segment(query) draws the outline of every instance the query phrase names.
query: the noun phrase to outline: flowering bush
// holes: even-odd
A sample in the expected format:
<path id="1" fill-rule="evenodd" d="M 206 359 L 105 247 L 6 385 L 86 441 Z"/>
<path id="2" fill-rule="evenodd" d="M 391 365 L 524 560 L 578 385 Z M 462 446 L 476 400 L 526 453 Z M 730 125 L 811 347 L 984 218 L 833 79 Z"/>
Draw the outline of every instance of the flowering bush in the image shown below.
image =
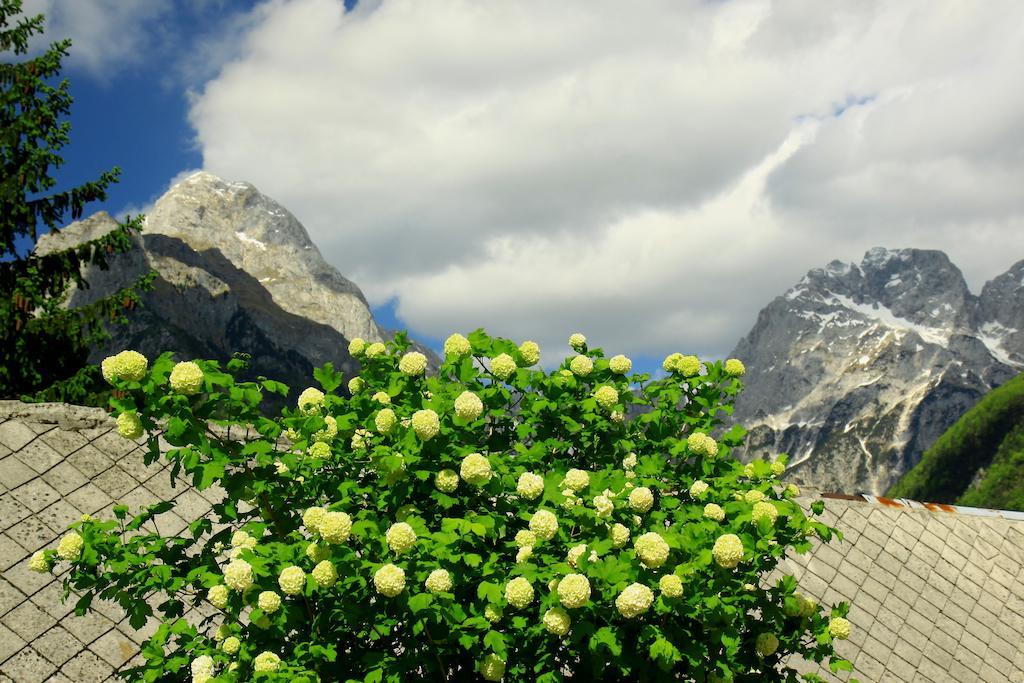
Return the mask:
<path id="1" fill-rule="evenodd" d="M 785 458 L 744 467 L 728 455 L 743 439 L 744 429 L 716 430 L 741 386 L 742 364 L 703 363 L 678 353 L 666 359 L 667 378 L 653 382 L 622 355 L 609 360 L 577 333 L 569 340 L 574 353 L 551 373 L 531 368 L 541 357 L 538 345 L 488 337 L 482 330 L 448 338 L 440 371 L 432 375 L 401 333 L 387 345 L 353 340 L 349 350 L 362 360 L 362 375 L 349 381 L 350 397 L 338 393 L 344 379 L 328 365 L 314 372 L 319 385 L 302 391 L 295 409 L 269 420 L 257 410 L 266 392 L 288 395 L 288 388 L 275 381 L 235 382 L 244 361 L 178 364 L 167 353 L 153 362 L 127 352 L 103 364 L 109 380 L 120 391 L 112 402 L 127 435 L 149 434 L 147 463 L 165 457 L 200 490 L 219 484 L 226 498 L 176 537 L 146 531 L 149 519 L 175 505 L 161 502 L 132 517 L 124 506 L 114 507 L 115 519 L 77 521 L 58 546 L 33 556 L 29 568 L 45 572 L 69 561 L 65 585 L 81 594 L 80 613 L 94 596 L 118 600 L 137 629 L 152 615 L 162 623 L 141 648 L 146 663 L 125 673 L 133 680 L 168 680 L 190 670 L 195 681 L 563 680 L 616 680 L 767 681 L 798 680 L 784 662 L 791 653 L 847 670 L 850 664 L 834 656 L 833 639 L 849 637 L 846 604 L 826 612 L 798 592 L 793 576 L 770 585 L 765 578 L 788 552 L 807 552 L 811 535 L 828 542 L 837 532 L 807 516 L 778 478 Z M 230 425 L 252 425 L 258 435 L 240 444 L 219 435 Z M 185 609 L 206 603 L 215 615 L 199 622 L 182 618 Z M 161 454 L 159 436 L 172 447 Z"/>

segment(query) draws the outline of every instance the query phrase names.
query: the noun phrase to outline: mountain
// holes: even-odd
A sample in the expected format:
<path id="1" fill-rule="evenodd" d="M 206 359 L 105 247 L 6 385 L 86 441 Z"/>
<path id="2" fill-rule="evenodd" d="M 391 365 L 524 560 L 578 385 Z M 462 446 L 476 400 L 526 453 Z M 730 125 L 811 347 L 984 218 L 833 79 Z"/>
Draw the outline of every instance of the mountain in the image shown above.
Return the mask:
<path id="1" fill-rule="evenodd" d="M 158 272 L 154 291 L 142 294 L 142 307 L 131 312 L 129 326 L 109 326 L 113 339 L 90 354 L 91 363 L 124 348 L 134 348 L 152 358 L 167 350 L 174 351 L 179 359 L 206 358 L 227 361 L 236 350 L 252 354 L 251 376 L 263 375 L 289 384 L 292 399 L 313 382 L 312 369 L 330 361 L 348 377 L 358 372 L 358 363 L 348 355 L 348 341 L 356 336 L 371 341 L 386 341 L 391 335 L 376 323 L 360 288 L 325 261 L 300 222 L 291 213 L 247 183 L 225 181 L 210 173 L 197 172 L 170 188 L 147 214 L 142 234 L 134 237 L 135 249 L 114 256 L 107 271 L 91 267 L 84 272 L 89 288 L 71 291 L 69 306 L 83 305 L 131 283 L 151 269 Z M 39 239 L 36 252 L 45 253 L 98 237 L 115 227 L 115 221 L 104 211 Z M 441 363 L 434 352 L 416 344 L 435 369 Z"/>
<path id="2" fill-rule="evenodd" d="M 887 492 L 886 496 L 999 509 L 1024 510 L 1024 373 L 985 395 L 978 404 L 969 410 L 926 451 L 919 462 L 911 469 Z"/>
<path id="3" fill-rule="evenodd" d="M 747 365 L 746 387 L 737 399 L 733 419 L 750 429 L 741 458 L 783 452 L 790 454 L 792 480 L 835 491 L 882 493 L 898 480 L 952 424 L 987 393 L 1024 369 L 1024 260 L 985 285 L 979 297 L 970 292 L 959 269 L 939 250 L 872 248 L 859 265 L 835 261 L 811 271 L 793 287 L 762 309 L 753 328 L 730 353 Z"/>

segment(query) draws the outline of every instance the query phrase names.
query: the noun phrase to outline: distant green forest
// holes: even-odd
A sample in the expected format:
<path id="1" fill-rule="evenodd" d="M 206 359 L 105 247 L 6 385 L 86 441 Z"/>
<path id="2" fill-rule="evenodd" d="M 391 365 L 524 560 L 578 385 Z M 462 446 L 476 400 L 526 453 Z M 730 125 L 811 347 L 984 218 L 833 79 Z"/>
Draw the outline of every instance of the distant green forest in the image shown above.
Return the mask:
<path id="1" fill-rule="evenodd" d="M 1024 372 L 1003 385 L 991 391 L 975 406 L 968 411 L 925 452 L 920 462 L 887 491 L 887 497 L 904 498 L 922 501 L 1011 510 L 1024 510 Z M 979 482 L 970 487 L 980 471 Z"/>

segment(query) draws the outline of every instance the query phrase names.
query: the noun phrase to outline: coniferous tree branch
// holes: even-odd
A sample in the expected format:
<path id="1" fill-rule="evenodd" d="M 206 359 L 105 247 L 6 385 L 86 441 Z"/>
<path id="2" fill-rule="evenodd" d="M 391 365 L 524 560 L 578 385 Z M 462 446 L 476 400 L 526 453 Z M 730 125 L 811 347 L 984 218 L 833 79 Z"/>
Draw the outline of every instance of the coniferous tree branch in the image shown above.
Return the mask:
<path id="1" fill-rule="evenodd" d="M 18 253 L 37 241 L 40 231 L 58 233 L 64 224 L 81 219 L 87 203 L 106 200 L 108 187 L 119 180 L 119 167 L 103 173 L 97 179 L 66 190 L 45 194 L 57 184 L 51 173 L 64 163 L 58 151 L 69 142 L 71 123 L 61 117 L 69 116 L 72 102 L 66 78 L 54 86 L 63 58 L 69 54 L 70 39 L 51 43 L 44 53 L 22 61 L 0 63 L 0 231 L 0 394 L 0 398 L 28 395 L 85 396 L 95 372 L 86 370 L 89 348 L 110 338 L 103 325 L 125 321 L 125 312 L 141 304 L 137 292 L 151 290 L 155 272 L 143 276 L 131 286 L 73 310 L 65 306 L 70 286 L 89 288 L 82 270 L 89 265 L 108 270 L 110 256 L 131 250 L 142 227 L 142 216 L 130 217 L 104 236 L 45 254 Z M 8 24 L 21 13 L 22 0 L 0 0 L 0 50 L 19 55 L 27 54 L 30 36 L 43 32 L 44 16 L 20 17 L 12 27 Z"/>

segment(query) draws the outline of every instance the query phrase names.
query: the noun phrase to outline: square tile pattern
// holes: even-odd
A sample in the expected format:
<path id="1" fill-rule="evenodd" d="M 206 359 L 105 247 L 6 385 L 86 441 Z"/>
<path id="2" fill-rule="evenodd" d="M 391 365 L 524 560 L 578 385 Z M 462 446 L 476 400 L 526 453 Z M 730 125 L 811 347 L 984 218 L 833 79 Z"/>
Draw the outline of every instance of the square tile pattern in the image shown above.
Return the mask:
<path id="1" fill-rule="evenodd" d="M 851 639 L 839 642 L 836 650 L 854 664 L 854 675 L 862 681 L 905 683 L 1024 683 L 1024 522 L 919 509 L 894 509 L 867 502 L 827 499 L 824 522 L 843 530 L 845 540 L 814 544 L 811 553 L 787 557 L 769 581 L 785 573 L 797 577 L 801 591 L 825 603 L 850 602 Z M 122 618 L 117 606 L 103 605 L 81 618 L 72 613 L 73 602 L 60 604 L 60 578 L 28 572 L 26 563 L 34 549 L 55 544 L 66 525 L 85 512 L 96 513 L 119 501 L 135 509 L 166 496 L 174 499 L 181 514 L 165 520 L 172 528 L 205 513 L 220 494 L 181 486 L 170 488 L 166 468 L 143 464 L 144 445 L 125 441 L 113 431 L 113 421 L 102 410 L 70 407 L 61 411 L 0 401 L 0 681 L 111 682 L 116 671 L 138 656 L 138 644 L 152 629 L 137 634 Z M 800 671 L 817 673 L 828 681 L 847 681 L 849 674 L 835 675 L 815 663 L 794 659 L 789 663 Z M 811 497 L 800 502 L 809 508 Z"/>

